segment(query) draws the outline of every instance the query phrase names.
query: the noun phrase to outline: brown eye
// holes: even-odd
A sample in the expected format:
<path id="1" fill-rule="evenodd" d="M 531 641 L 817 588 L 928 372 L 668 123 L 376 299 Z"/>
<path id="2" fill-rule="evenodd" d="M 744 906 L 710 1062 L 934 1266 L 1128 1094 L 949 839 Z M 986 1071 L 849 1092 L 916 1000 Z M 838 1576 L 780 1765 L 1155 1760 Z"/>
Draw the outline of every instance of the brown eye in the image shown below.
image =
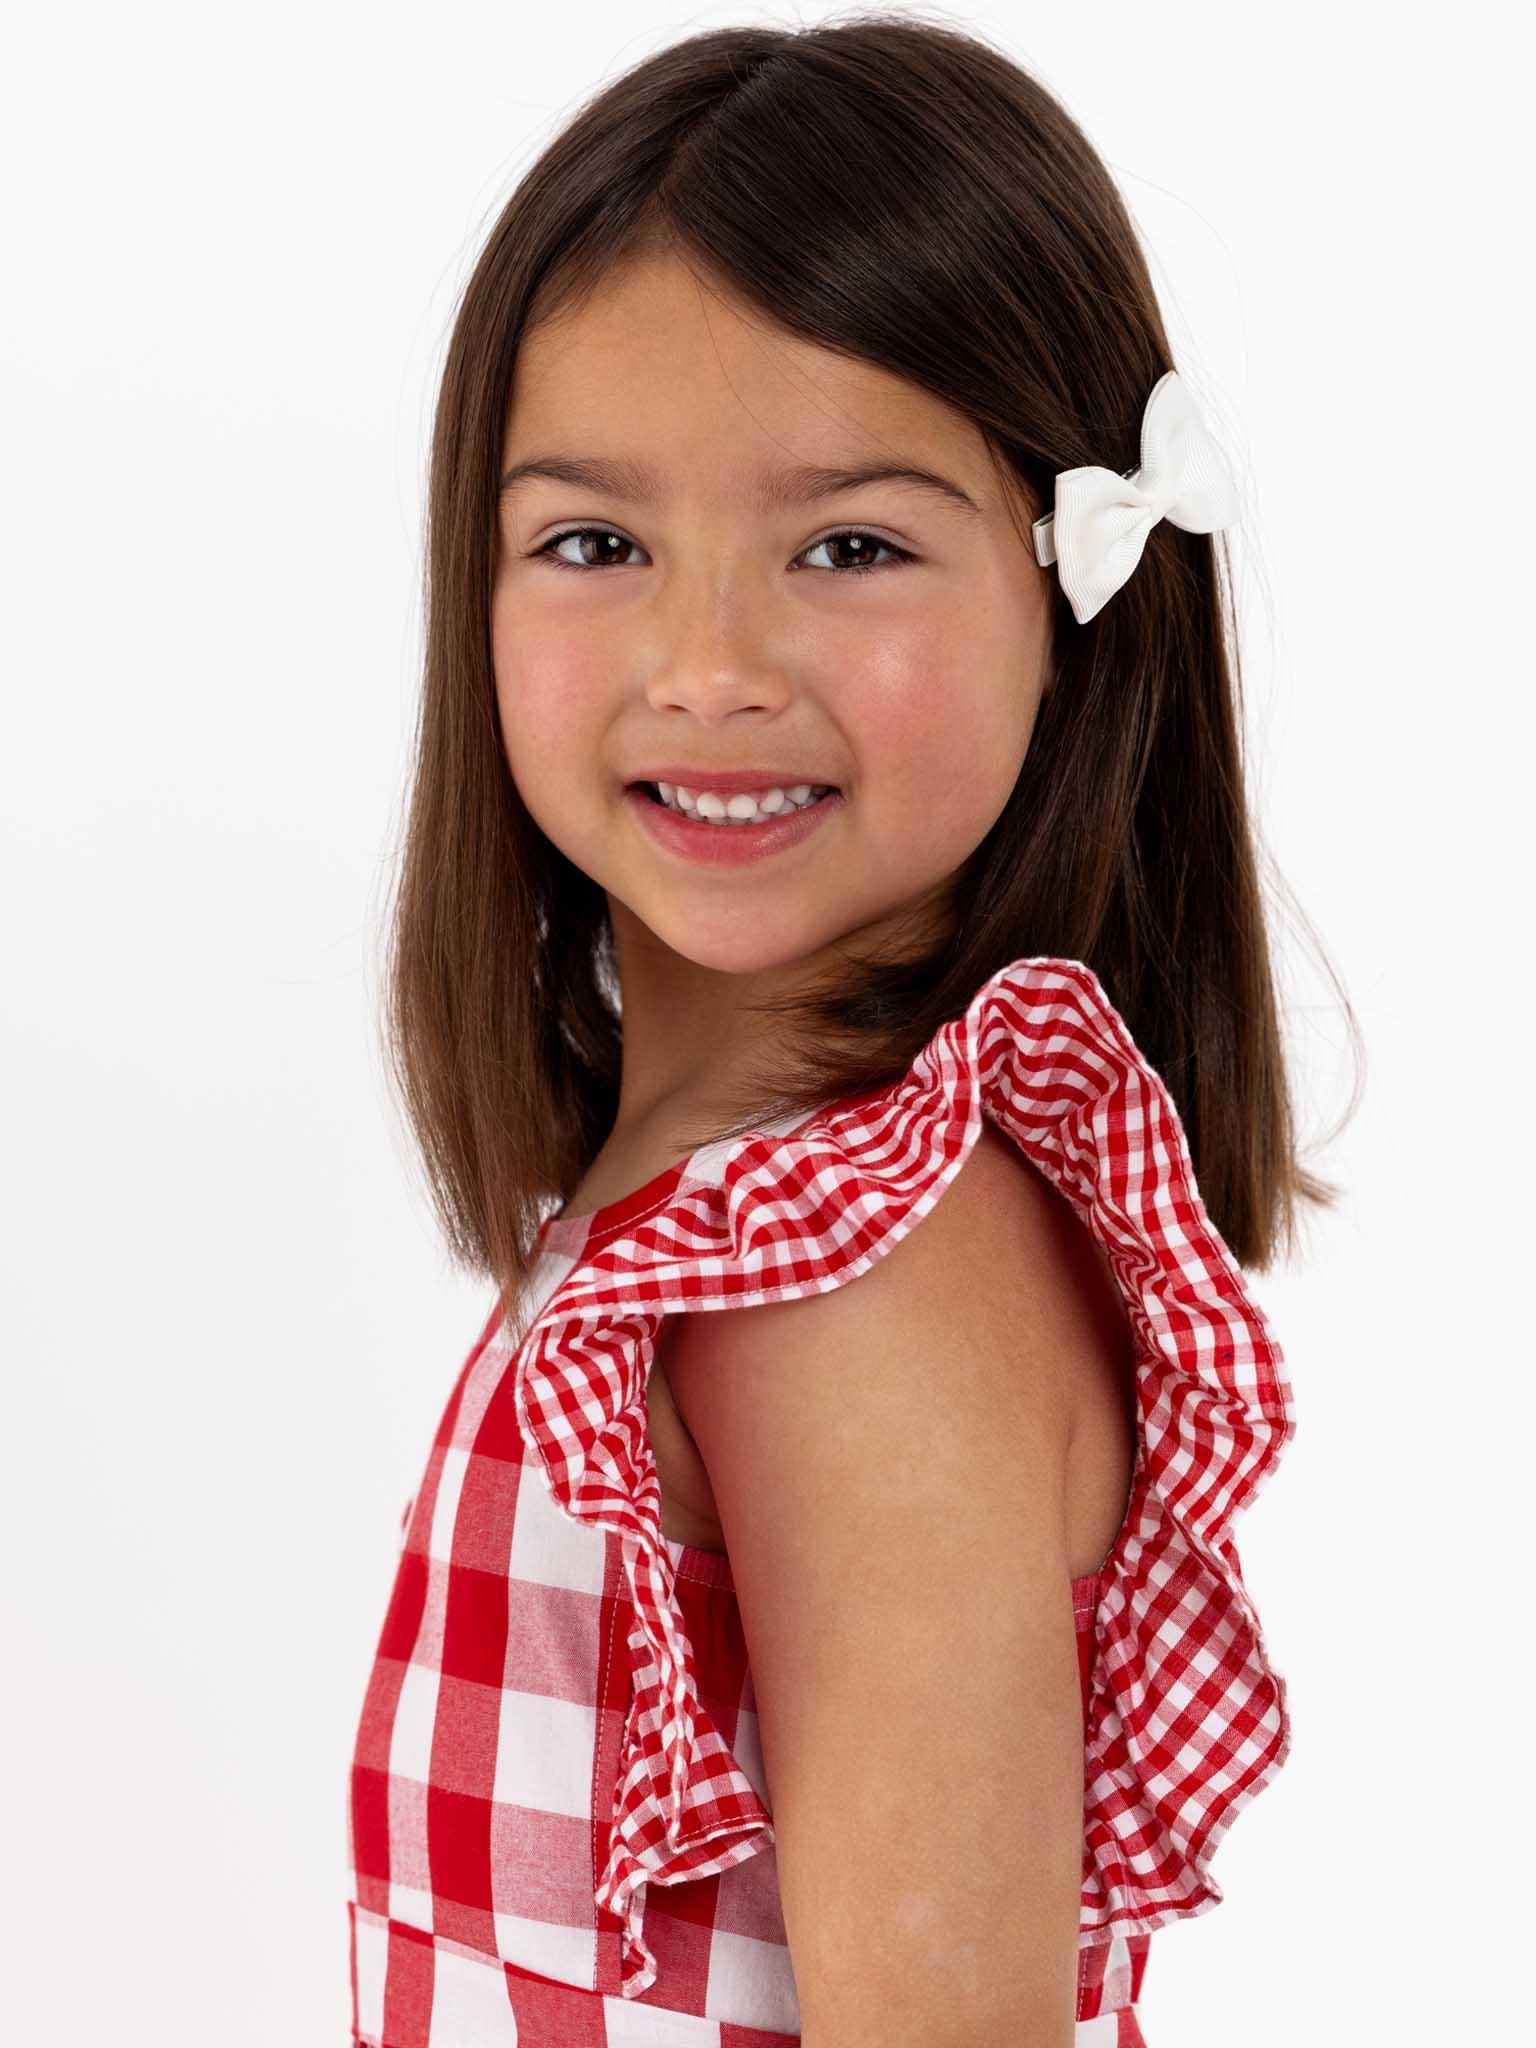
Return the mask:
<path id="1" fill-rule="evenodd" d="M 833 564 L 838 573 L 849 574 L 865 573 L 888 565 L 872 559 L 882 549 L 898 562 L 910 560 L 910 554 L 881 538 L 862 529 L 843 529 L 818 541 L 806 553 L 812 553 L 819 548 L 846 548 L 853 559 Z"/>
<path id="2" fill-rule="evenodd" d="M 635 543 L 616 531 L 598 526 L 587 526 L 567 529 L 553 536 L 533 553 L 547 558 L 557 566 L 580 570 L 601 567 L 605 565 L 628 566 L 616 550 L 635 547 Z M 583 545 L 584 559 L 575 562 L 555 551 L 569 539 L 583 543 L 595 541 L 601 544 L 588 555 Z"/>

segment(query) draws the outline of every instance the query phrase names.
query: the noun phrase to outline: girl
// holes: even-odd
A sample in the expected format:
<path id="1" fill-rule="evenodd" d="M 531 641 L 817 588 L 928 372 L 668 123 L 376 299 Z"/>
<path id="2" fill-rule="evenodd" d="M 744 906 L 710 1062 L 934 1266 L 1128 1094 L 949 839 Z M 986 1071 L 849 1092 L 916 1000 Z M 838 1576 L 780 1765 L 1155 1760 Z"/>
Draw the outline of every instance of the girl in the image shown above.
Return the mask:
<path id="1" fill-rule="evenodd" d="M 1287 1700 L 1242 1581 L 1231 1531 L 1293 1433 L 1284 1361 L 1239 1268 L 1267 1265 L 1320 1185 L 1297 1164 L 1239 751 L 1230 624 L 1213 536 L 1236 517 L 1230 471 L 1176 372 L 1138 241 L 1104 167 L 1060 105 L 1000 53 L 953 30 L 878 15 L 804 31 L 719 29 L 667 47 L 594 98 L 537 162 L 495 225 L 458 310 L 437 413 L 430 488 L 429 631 L 419 759 L 391 952 L 390 1045 L 448 1239 L 498 1297 L 450 1393 L 405 1529 L 350 1776 L 353 2039 L 368 2048 L 785 2048 L 1133 2044 L 1150 1932 L 1219 1902 L 1210 1853 L 1289 1748 Z"/>

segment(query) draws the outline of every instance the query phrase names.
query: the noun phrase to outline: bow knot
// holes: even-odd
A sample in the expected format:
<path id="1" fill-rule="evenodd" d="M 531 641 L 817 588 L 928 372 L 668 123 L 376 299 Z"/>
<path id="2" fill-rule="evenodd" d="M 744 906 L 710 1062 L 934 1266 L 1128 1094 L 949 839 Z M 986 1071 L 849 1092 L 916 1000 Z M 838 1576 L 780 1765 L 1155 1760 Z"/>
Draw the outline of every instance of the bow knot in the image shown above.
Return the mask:
<path id="1" fill-rule="evenodd" d="M 1154 385 L 1142 415 L 1140 468 L 1121 473 L 1091 464 L 1057 473 L 1054 510 L 1033 523 L 1035 554 L 1042 567 L 1057 563 L 1059 580 L 1079 624 L 1089 621 L 1136 569 L 1152 526 L 1165 517 L 1184 530 L 1207 533 L 1236 523 L 1237 491 L 1223 453 L 1206 429 L 1186 386 L 1175 371 L 1168 371 Z"/>

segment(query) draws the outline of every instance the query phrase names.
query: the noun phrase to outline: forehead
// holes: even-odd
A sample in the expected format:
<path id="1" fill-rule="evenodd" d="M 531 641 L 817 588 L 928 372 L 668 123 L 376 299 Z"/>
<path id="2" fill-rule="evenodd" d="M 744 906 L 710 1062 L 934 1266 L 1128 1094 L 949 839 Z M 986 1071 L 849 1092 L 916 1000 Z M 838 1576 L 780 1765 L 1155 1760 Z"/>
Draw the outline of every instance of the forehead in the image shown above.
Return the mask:
<path id="1" fill-rule="evenodd" d="M 991 452 L 973 421 L 919 386 L 880 366 L 795 335 L 683 260 L 667 254 L 646 254 L 615 267 L 585 299 L 531 328 L 520 345 L 504 425 L 503 470 L 553 448 L 585 455 L 629 458 L 638 466 L 670 472 L 694 467 L 743 475 L 798 465 L 911 464 L 944 473 L 978 503 L 998 492 Z"/>

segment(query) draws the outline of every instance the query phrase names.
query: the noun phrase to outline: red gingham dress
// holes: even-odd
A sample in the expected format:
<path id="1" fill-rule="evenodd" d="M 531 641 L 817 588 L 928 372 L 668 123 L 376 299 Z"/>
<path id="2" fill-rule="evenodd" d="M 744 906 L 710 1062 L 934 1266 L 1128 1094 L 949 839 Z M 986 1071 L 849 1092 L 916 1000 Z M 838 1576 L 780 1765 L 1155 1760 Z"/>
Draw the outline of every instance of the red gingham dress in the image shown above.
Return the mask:
<path id="1" fill-rule="evenodd" d="M 1295 1433 L 1291 1390 L 1267 1320 L 1202 1206 L 1174 1103 L 1084 962 L 1036 955 L 999 970 L 894 1084 L 699 1150 L 616 1203 L 545 1223 L 529 1291 L 510 1315 L 499 1300 L 456 1378 L 404 1525 L 398 1568 L 358 1724 L 347 1814 L 353 2041 L 363 2048 L 787 2048 L 800 2037 L 799 2008 L 776 1882 L 773 1827 L 743 1633 L 728 1558 L 664 1538 L 644 1397 L 662 1317 L 803 1296 L 855 1279 L 928 1214 L 991 1119 L 1068 1198 L 1109 1259 L 1135 1340 L 1139 1444 L 1122 1530 L 1097 1574 L 1071 1583 L 1085 1709 L 1084 1853 L 1076 2048 L 1141 2048 L 1137 2002 L 1153 1929 L 1220 1903 L 1207 1864 L 1228 1823 L 1280 1768 L 1291 1743 L 1285 1683 L 1269 1661 L 1230 1532 Z"/>

